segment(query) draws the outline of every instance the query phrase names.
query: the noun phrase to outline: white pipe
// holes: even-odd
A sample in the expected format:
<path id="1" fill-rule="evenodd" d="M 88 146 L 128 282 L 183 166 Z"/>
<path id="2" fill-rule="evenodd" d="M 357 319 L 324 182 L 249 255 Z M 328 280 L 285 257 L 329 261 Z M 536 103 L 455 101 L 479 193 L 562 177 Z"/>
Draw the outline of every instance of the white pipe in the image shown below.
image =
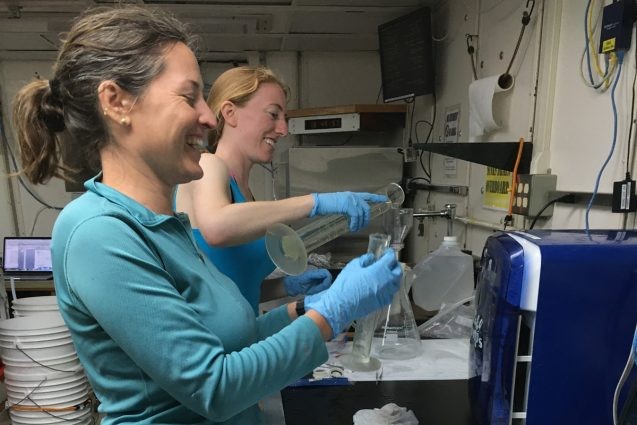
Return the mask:
<path id="1" fill-rule="evenodd" d="M 500 230 L 500 231 L 504 230 L 502 224 L 497 224 L 479 220 L 467 217 L 456 216 L 454 219 L 466 225 L 474 226 L 494 230 Z M 515 227 L 507 226 L 506 230 L 520 230 Z"/>

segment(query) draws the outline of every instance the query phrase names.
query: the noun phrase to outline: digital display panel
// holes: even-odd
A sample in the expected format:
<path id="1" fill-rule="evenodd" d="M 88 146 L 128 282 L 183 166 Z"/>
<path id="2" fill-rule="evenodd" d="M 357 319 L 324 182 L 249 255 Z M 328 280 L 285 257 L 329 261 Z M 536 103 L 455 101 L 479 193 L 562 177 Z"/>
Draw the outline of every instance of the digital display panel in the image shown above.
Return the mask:
<path id="1" fill-rule="evenodd" d="M 319 119 L 311 119 L 305 120 L 304 125 L 305 130 L 319 130 L 334 129 L 338 129 L 342 127 L 342 118 L 321 118 Z"/>

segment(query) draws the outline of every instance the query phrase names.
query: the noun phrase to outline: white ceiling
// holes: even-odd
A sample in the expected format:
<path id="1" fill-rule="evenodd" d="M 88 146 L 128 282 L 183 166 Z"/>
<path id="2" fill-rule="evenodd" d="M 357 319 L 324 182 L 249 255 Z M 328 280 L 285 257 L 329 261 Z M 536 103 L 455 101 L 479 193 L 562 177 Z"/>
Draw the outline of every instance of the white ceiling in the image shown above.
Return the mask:
<path id="1" fill-rule="evenodd" d="M 194 0 L 127 0 L 128 3 L 147 4 L 170 10 L 183 20 L 192 23 L 194 31 L 202 37 L 201 56 L 204 60 L 232 61 L 245 60 L 247 51 L 357 51 L 378 50 L 377 25 L 410 12 L 420 7 L 433 5 L 437 0 Z M 111 5 L 123 1 L 102 0 L 0 0 L 0 59 L 49 59 L 54 57 L 59 33 L 68 29 L 70 21 L 82 11 L 91 6 Z"/>

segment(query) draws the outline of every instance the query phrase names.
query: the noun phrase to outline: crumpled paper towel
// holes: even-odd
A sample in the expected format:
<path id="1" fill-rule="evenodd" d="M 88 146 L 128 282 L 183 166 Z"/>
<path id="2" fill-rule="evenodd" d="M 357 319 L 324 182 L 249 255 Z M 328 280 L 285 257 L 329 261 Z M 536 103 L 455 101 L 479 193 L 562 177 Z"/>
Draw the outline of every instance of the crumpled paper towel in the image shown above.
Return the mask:
<path id="1" fill-rule="evenodd" d="M 397 405 L 393 403 L 389 403 L 379 409 L 363 409 L 355 413 L 353 417 L 354 425 L 418 425 L 419 422 L 413 412 Z"/>

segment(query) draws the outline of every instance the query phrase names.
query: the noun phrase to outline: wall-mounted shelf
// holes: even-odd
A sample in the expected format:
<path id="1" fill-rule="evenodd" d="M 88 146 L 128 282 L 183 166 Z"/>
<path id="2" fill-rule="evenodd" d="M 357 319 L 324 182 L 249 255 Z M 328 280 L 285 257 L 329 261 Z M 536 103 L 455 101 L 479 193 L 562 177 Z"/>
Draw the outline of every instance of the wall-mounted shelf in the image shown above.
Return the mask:
<path id="1" fill-rule="evenodd" d="M 414 148 L 451 157 L 508 171 L 513 171 L 519 147 L 519 142 L 486 142 L 484 143 L 423 143 L 413 144 Z M 517 170 L 519 174 L 528 174 L 530 171 L 530 165 L 532 154 L 532 143 L 525 142 L 523 148 L 521 159 Z"/>
<path id="2" fill-rule="evenodd" d="M 289 133 L 294 134 L 316 134 L 359 131 L 387 131 L 404 127 L 407 105 L 363 104 L 346 105 L 300 109 L 288 111 L 287 115 L 289 119 Z"/>

